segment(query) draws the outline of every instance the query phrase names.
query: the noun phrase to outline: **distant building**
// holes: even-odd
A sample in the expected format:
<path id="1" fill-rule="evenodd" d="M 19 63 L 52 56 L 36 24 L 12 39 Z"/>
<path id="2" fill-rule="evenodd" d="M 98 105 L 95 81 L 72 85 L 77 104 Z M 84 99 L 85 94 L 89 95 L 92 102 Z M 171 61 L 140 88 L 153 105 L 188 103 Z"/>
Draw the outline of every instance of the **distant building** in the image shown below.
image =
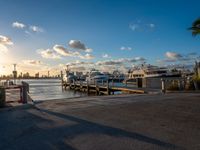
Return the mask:
<path id="1" fill-rule="evenodd" d="M 35 78 L 39 78 L 39 72 L 35 74 Z"/>
<path id="2" fill-rule="evenodd" d="M 30 76 L 28 72 L 27 71 L 24 75 L 23 73 L 23 78 L 29 78 Z"/>

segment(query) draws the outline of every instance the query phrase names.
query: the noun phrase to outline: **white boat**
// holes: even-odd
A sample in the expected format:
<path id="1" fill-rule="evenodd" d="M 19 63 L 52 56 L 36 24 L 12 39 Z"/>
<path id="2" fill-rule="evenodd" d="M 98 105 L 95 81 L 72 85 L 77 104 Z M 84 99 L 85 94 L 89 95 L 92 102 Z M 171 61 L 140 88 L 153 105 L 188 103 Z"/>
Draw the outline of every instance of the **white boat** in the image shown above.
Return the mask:
<path id="1" fill-rule="evenodd" d="M 63 76 L 63 81 L 69 83 L 71 83 L 77 80 L 77 76 L 74 75 L 74 73 L 70 72 L 69 68 L 68 70 L 68 65 L 66 71 L 65 69 L 66 72 Z"/>
<path id="2" fill-rule="evenodd" d="M 170 69 L 163 67 L 159 67 L 155 66 L 148 64 L 150 65 L 144 65 L 143 63 L 143 65 L 135 67 L 131 70 L 130 69 L 128 77 L 129 79 L 140 78 L 148 78 L 163 77 L 167 77 L 180 76 L 180 73 L 178 72 L 173 72 L 169 70 Z"/>
<path id="3" fill-rule="evenodd" d="M 90 71 L 88 78 L 87 76 L 86 81 L 90 83 L 90 84 L 98 82 L 105 82 L 109 79 L 108 75 L 106 75 L 102 73 L 97 70 L 91 70 L 91 73 Z"/>

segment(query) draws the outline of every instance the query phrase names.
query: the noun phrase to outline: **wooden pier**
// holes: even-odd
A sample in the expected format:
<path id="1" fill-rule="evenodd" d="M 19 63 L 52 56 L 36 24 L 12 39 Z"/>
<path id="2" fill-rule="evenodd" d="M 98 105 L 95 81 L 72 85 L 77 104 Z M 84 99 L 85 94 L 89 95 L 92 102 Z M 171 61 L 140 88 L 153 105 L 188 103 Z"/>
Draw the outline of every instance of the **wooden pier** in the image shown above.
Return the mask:
<path id="1" fill-rule="evenodd" d="M 63 88 L 65 88 L 65 90 L 68 86 L 70 88 L 68 89 L 76 90 L 84 92 L 87 92 L 87 94 L 94 93 L 97 95 L 113 95 L 115 91 L 116 92 L 119 91 L 121 92 L 133 94 L 134 93 L 139 94 L 143 94 L 146 92 L 143 90 L 137 89 L 133 89 L 126 87 L 122 87 L 111 85 L 110 85 L 108 81 L 105 83 L 106 82 L 98 83 L 97 82 L 92 84 L 87 82 L 79 81 L 74 81 L 73 83 L 69 83 L 65 82 L 62 83 Z"/>

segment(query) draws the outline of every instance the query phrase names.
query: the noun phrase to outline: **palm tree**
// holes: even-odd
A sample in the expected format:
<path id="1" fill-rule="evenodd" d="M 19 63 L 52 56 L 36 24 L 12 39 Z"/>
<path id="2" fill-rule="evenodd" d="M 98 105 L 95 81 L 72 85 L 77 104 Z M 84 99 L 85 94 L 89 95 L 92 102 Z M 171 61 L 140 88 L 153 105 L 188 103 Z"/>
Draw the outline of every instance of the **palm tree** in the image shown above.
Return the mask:
<path id="1" fill-rule="evenodd" d="M 192 31 L 192 34 L 193 36 L 200 35 L 200 18 L 199 18 L 193 22 L 192 27 L 191 27 L 188 29 Z"/>

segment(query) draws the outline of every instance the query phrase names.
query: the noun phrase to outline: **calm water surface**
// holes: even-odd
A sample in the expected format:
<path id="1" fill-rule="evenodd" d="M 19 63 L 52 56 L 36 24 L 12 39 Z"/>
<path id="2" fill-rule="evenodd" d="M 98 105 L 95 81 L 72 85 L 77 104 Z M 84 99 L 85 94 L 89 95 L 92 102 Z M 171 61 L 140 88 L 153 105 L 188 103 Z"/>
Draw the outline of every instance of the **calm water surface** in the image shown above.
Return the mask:
<path id="1" fill-rule="evenodd" d="M 17 83 L 21 83 L 21 81 L 25 81 L 25 82 L 29 83 L 30 93 L 31 98 L 36 101 L 51 100 L 56 99 L 69 98 L 78 97 L 87 96 L 86 94 L 81 92 L 70 90 L 66 90 L 62 89 L 61 82 L 61 80 L 57 79 L 26 79 L 21 80 L 18 80 Z"/>

